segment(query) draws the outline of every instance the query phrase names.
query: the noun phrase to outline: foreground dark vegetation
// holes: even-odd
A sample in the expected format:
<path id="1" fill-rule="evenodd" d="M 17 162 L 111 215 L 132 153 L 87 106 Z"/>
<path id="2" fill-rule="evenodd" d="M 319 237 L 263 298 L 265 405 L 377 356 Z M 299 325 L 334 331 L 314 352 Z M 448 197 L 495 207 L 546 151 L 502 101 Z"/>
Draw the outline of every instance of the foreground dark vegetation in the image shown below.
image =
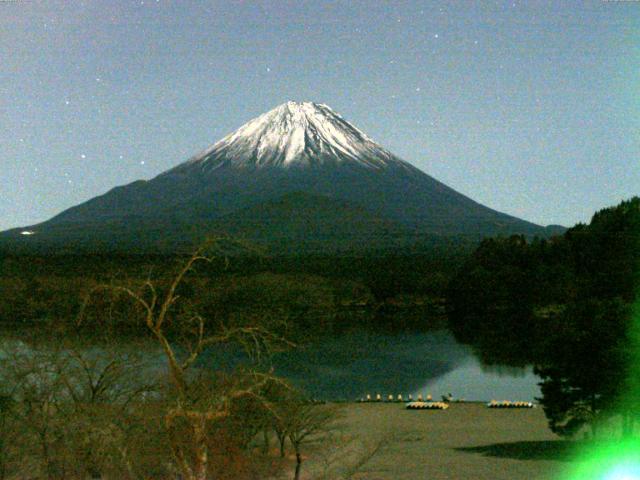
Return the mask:
<path id="1" fill-rule="evenodd" d="M 320 335 L 364 326 L 378 330 L 425 329 L 443 326 L 445 303 L 450 326 L 458 340 L 471 345 L 486 364 L 533 365 L 542 379 L 542 404 L 551 431 L 569 437 L 591 426 L 591 436 L 616 424 L 625 436 L 632 436 L 638 419 L 634 390 L 636 348 L 633 312 L 639 269 L 640 199 L 634 199 L 596 214 L 589 225 L 579 225 L 550 240 L 529 240 L 521 236 L 487 239 L 472 253 L 463 248 L 401 255 L 268 257 L 228 238 L 218 239 L 192 256 L 83 255 L 37 256 L 2 254 L 0 280 L 0 322 L 14 340 L 6 341 L 0 359 L 0 478 L 23 478 L 27 470 L 33 478 L 174 478 L 201 480 L 212 478 L 299 478 L 308 460 L 317 460 L 319 442 L 341 445 L 353 441 L 339 433 L 340 415 L 333 406 L 319 405 L 272 372 L 271 354 L 298 346 Z M 325 478 L 357 478 L 363 466 L 383 450 L 383 438 L 350 453 L 340 472 L 325 468 Z M 210 349 L 241 348 L 244 361 L 233 365 L 204 363 Z M 547 446 L 532 448 L 544 457 Z M 498 445 L 489 453 L 511 451 Z"/>
<path id="2" fill-rule="evenodd" d="M 482 404 L 455 404 L 446 411 L 410 411 L 400 404 L 389 403 L 322 405 L 286 401 L 280 390 L 270 412 L 257 408 L 256 401 L 236 401 L 236 408 L 226 422 L 210 422 L 206 431 L 207 479 L 295 479 L 297 464 L 300 478 L 309 480 L 390 479 L 426 478 L 448 480 L 463 478 L 509 479 L 516 478 L 555 479 L 571 457 L 572 445 L 558 440 L 546 427 L 541 409 L 511 410 L 488 409 Z M 111 376 L 102 383 L 112 385 L 94 402 L 87 399 L 80 403 L 66 399 L 65 387 L 57 387 L 53 406 L 40 410 L 31 407 L 29 418 L 16 409 L 3 415 L 3 462 L 5 478 L 137 478 L 142 479 L 185 478 L 174 456 L 173 448 L 181 447 L 191 468 L 197 466 L 196 441 L 186 421 L 178 428 L 168 430 L 163 418 L 176 405 L 166 388 L 158 390 L 150 385 L 126 405 L 125 399 L 136 391 L 130 388 L 114 389 Z M 74 359 L 64 363 L 65 378 L 86 379 Z M 129 357 L 126 370 L 135 378 L 139 365 Z M 25 404 L 38 406 L 37 395 L 25 396 Z M 54 358 L 42 355 L 36 359 L 42 366 Z M 283 456 L 280 450 L 280 439 L 284 440 Z M 92 366 L 105 365 L 94 359 Z M 121 385 L 132 385 L 121 378 Z M 293 444 L 287 432 L 292 430 Z"/>
<path id="3" fill-rule="evenodd" d="M 633 199 L 597 212 L 588 225 L 578 224 L 563 235 L 547 240 L 528 241 L 520 236 L 484 240 L 450 283 L 447 301 L 450 324 L 458 340 L 471 345 L 484 362 L 519 366 L 534 365 L 536 373 L 541 377 L 542 403 L 552 431 L 570 437 L 589 425 L 592 436 L 615 421 L 623 436 L 632 436 L 640 420 L 637 358 L 639 349 L 637 298 L 640 270 L 640 198 Z"/>
<path id="4" fill-rule="evenodd" d="M 62 335 L 48 340 L 42 348 L 33 342 L 5 342 L 1 358 L 0 435 L 0 478 L 181 478 L 187 480 L 202 480 L 212 478 L 268 478 L 282 472 L 287 447 L 295 453 L 294 478 L 298 480 L 308 439 L 327 430 L 335 416 L 330 406 L 316 405 L 282 379 L 275 376 L 268 362 L 272 352 L 295 346 L 286 338 L 287 324 L 282 318 L 241 316 L 206 317 L 196 309 L 196 303 L 180 297 L 184 281 L 196 266 L 213 261 L 207 249 L 201 249 L 188 259 L 168 278 L 128 284 L 95 284 L 87 291 L 72 328 L 61 323 Z M 244 350 L 247 361 L 234 368 L 199 368 L 198 361 L 208 348 L 221 348 L 233 343 Z M 142 348 L 118 349 L 119 334 L 124 316 L 152 340 L 157 361 L 151 364 Z M 278 456 L 272 455 L 271 438 L 278 438 Z M 100 348 L 87 348 L 85 341 L 90 338 Z"/>
<path id="5" fill-rule="evenodd" d="M 380 311 L 386 314 L 400 308 L 406 313 L 411 307 L 416 310 L 415 324 L 409 325 L 411 315 L 404 315 L 393 325 L 375 316 L 381 322 L 371 327 L 382 328 L 424 327 L 424 318 L 444 315 L 443 299 L 448 281 L 471 250 L 467 247 L 429 253 L 347 257 L 336 256 L 268 257 L 254 251 L 248 252 L 232 247 L 210 263 L 200 266 L 183 280 L 180 289 L 181 297 L 194 305 L 206 316 L 253 315 L 268 311 L 291 319 L 291 324 L 303 332 L 340 330 L 359 323 L 357 310 Z M 0 325 L 39 324 L 73 324 L 86 294 L 99 284 L 141 286 L 149 279 L 167 283 L 187 256 L 117 255 L 57 255 L 41 256 L 0 253 Z M 116 318 L 124 330 L 130 322 L 126 311 Z"/>
<path id="6" fill-rule="evenodd" d="M 0 279 L 0 321 L 6 334 L 1 358 L 0 449 L 0 478 L 23 478 L 27 473 L 34 478 L 177 478 L 199 480 L 214 478 L 299 478 L 308 454 L 306 444 L 331 435 L 337 416 L 334 407 L 316 404 L 273 372 L 270 361 L 272 353 L 297 347 L 315 336 L 362 326 L 377 329 L 431 328 L 443 324 L 442 298 L 448 278 L 463 257 L 457 250 L 445 257 L 434 253 L 376 257 L 269 257 L 227 238 L 219 238 L 192 256 L 82 255 L 36 256 L 4 254 Z M 204 359 L 212 348 L 243 350 L 242 363 L 213 365 Z M 330 478 L 349 478 L 358 471 L 359 458 L 355 455 L 352 468 Z"/>
<path id="7" fill-rule="evenodd" d="M 336 416 L 334 406 L 314 404 L 256 359 L 232 371 L 205 371 L 194 366 L 202 344 L 215 345 L 236 341 L 248 346 L 256 341 L 265 351 L 280 339 L 258 328 L 232 327 L 213 334 L 193 335 L 192 352 L 177 348 L 178 342 L 158 349 L 166 362 L 151 366 L 142 354 L 130 350 L 123 352 L 103 341 L 99 350 L 91 350 L 67 339 L 54 348 L 49 344 L 38 350 L 5 347 L 1 363 L 0 428 L 0 478 L 107 478 L 118 479 L 175 478 L 199 480 L 214 478 L 274 478 L 291 468 L 287 457 L 295 455 L 295 471 L 289 478 L 298 478 L 310 438 L 328 432 Z M 167 339 L 152 326 L 160 344 Z"/>

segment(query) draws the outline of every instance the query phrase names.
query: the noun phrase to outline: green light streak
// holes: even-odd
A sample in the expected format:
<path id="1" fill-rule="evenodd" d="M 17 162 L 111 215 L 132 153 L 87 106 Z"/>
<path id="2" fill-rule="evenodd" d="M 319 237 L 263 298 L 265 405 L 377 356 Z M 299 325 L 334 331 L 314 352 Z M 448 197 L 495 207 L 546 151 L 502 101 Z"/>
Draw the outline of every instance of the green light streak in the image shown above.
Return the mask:
<path id="1" fill-rule="evenodd" d="M 624 441 L 613 441 L 605 443 L 600 443 L 580 452 L 566 480 L 640 480 L 640 441 L 635 439 Z"/>
<path id="2" fill-rule="evenodd" d="M 632 437 L 625 439 L 621 438 L 597 442 L 585 448 L 578 450 L 569 472 L 564 480 L 640 480 L 640 439 L 635 431 Z M 630 413 L 633 419 L 637 418 L 640 410 L 640 301 L 635 301 L 628 331 L 628 347 L 627 356 L 629 363 L 624 393 L 618 405 L 618 411 Z"/>

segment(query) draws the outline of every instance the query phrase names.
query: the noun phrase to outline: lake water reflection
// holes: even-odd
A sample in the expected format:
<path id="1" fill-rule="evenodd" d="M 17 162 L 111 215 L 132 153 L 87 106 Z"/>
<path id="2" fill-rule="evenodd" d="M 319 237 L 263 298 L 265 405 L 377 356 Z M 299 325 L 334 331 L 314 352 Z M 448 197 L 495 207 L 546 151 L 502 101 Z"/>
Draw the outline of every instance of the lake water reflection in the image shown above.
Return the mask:
<path id="1" fill-rule="evenodd" d="M 378 333 L 363 329 L 319 338 L 309 345 L 274 355 L 273 362 L 275 373 L 286 378 L 315 398 L 326 400 L 355 400 L 370 394 L 414 396 L 430 393 L 435 400 L 451 392 L 455 398 L 486 401 L 491 399 L 532 400 L 540 395 L 537 378 L 530 370 L 483 368 L 468 347 L 458 344 L 447 330 L 424 332 Z M 107 347 L 111 355 L 125 356 L 133 352 L 144 359 L 146 375 L 161 375 L 165 367 L 165 360 L 157 345 L 150 341 L 133 341 L 121 340 Z M 213 348 L 201 355 L 198 366 L 205 369 L 219 368 L 224 365 L 231 368 L 244 360 L 237 349 Z M 36 347 L 31 343 L 24 343 L 12 335 L 3 339 L 4 349 L 12 345 L 21 349 L 44 348 L 47 342 Z M 84 344 L 80 348 L 96 357 L 104 354 L 105 345 Z"/>
<path id="2" fill-rule="evenodd" d="M 331 400 L 343 399 L 350 400 L 379 393 L 385 395 L 431 393 L 435 399 L 450 392 L 457 398 L 486 401 L 493 399 L 532 400 L 539 395 L 538 378 L 530 370 L 482 367 L 468 348 L 457 343 L 451 334 L 446 331 L 418 333 L 383 334 L 357 331 L 334 337 L 321 339 L 304 349 L 277 355 L 274 361 L 277 373 L 286 377 L 317 398 Z"/>
<path id="3" fill-rule="evenodd" d="M 425 385 L 413 392 L 414 397 L 421 392 L 424 396 L 427 392 L 432 394 L 434 399 L 439 399 L 443 395 L 452 394 L 455 398 L 478 401 L 501 400 L 515 400 L 532 401 L 541 396 L 540 389 L 537 384 L 540 380 L 533 372 L 531 368 L 523 369 L 502 369 L 488 368 L 481 365 L 474 356 L 469 356 L 464 362 L 451 371 L 442 376 L 428 380 Z"/>

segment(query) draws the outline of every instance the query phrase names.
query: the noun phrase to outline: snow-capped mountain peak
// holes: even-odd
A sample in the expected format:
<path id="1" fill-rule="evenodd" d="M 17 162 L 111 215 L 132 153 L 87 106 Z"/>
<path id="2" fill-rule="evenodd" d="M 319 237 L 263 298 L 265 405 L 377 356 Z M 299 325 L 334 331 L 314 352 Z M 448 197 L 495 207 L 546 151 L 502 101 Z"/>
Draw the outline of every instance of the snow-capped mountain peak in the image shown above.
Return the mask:
<path id="1" fill-rule="evenodd" d="M 288 102 L 252 120 L 195 157 L 147 181 L 138 181 L 119 187 L 65 211 L 44 223 L 0 234 L 0 245 L 26 245 L 48 245 L 54 252 L 76 244 L 79 251 L 89 250 L 129 248 L 136 252 L 181 251 L 189 242 L 221 232 L 273 248 L 273 252 L 298 255 L 302 252 L 396 251 L 404 246 L 414 251 L 422 245 L 421 235 L 432 237 L 440 235 L 468 235 L 475 236 L 518 233 L 545 235 L 545 229 L 484 207 L 396 157 L 323 104 Z M 24 232 L 37 232 L 31 238 Z"/>
<path id="2" fill-rule="evenodd" d="M 268 166 L 286 167 L 351 162 L 371 168 L 382 168 L 390 162 L 402 162 L 326 105 L 309 102 L 297 102 L 289 101 L 260 116 L 255 118 L 188 161 L 188 165 L 199 164 L 206 170 L 211 170 L 224 165 L 261 167 Z"/>

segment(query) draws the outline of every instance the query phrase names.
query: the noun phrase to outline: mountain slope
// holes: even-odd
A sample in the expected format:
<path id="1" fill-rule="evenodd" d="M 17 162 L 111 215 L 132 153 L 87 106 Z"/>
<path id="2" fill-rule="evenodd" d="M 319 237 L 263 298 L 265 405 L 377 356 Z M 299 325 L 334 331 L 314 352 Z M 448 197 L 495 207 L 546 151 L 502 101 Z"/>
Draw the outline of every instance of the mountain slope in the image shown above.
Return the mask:
<path id="1" fill-rule="evenodd" d="M 115 242 L 120 245 L 146 245 L 142 238 L 169 245 L 197 240 L 207 232 L 223 230 L 250 237 L 257 241 L 279 238 L 299 242 L 321 238 L 328 247 L 331 236 L 355 244 L 366 238 L 384 238 L 391 229 L 393 236 L 440 235 L 466 235 L 477 236 L 516 233 L 546 235 L 542 227 L 490 209 L 459 193 L 390 153 L 324 104 L 288 102 L 252 120 L 196 156 L 148 181 L 138 181 L 112 190 L 103 195 L 63 212 L 44 223 L 26 228 L 36 233 L 27 239 L 19 237 L 17 230 L 7 232 L 0 237 L 45 244 L 48 238 L 67 239 L 73 243 Z"/>
<path id="2" fill-rule="evenodd" d="M 369 249 L 377 249 L 395 243 L 400 239 L 409 239 L 409 232 L 400 224 L 377 217 L 367 210 L 349 203 L 324 196 L 300 192 L 293 192 L 269 201 L 237 211 L 216 221 L 213 228 L 235 237 L 244 238 L 269 245 L 276 246 L 279 251 L 352 251 L 365 246 Z"/>

